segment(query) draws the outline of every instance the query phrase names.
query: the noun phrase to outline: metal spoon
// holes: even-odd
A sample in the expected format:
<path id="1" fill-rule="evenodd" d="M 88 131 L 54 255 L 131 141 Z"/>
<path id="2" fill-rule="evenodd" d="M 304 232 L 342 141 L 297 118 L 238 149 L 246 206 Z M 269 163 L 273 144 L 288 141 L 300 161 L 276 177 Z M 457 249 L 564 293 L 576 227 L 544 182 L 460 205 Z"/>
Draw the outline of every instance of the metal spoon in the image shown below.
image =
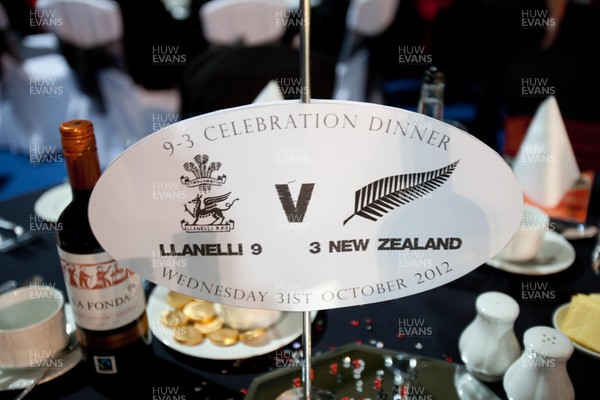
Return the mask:
<path id="1" fill-rule="evenodd" d="M 2 294 L 16 288 L 20 284 L 14 279 L 6 281 L 0 285 L 0 294 Z M 43 277 L 37 274 L 32 276 L 21 283 L 20 286 L 30 285 L 43 282 Z"/>
<path id="2" fill-rule="evenodd" d="M 17 281 L 13 279 L 12 279 L 0 284 L 0 295 L 13 289 L 17 287 Z"/>
<path id="3" fill-rule="evenodd" d="M 527 266 L 543 265 L 547 265 L 551 263 L 555 258 L 556 260 L 556 256 L 553 255 L 549 256 L 541 256 L 539 255 L 534 258 L 529 260 L 523 261 L 512 261 L 510 262 L 516 265 Z"/>
<path id="4" fill-rule="evenodd" d="M 592 255 L 592 268 L 593 272 L 597 275 L 600 275 L 600 242 L 599 242 L 594 249 Z"/>
<path id="5" fill-rule="evenodd" d="M 598 233 L 598 227 L 592 225 L 580 223 L 570 223 L 559 221 L 552 220 L 554 230 L 562 235 L 569 240 L 585 239 L 595 237 Z"/>
<path id="6" fill-rule="evenodd" d="M 0 252 L 6 253 L 26 244 L 38 238 L 32 231 L 26 230 L 21 226 L 0 216 Z"/>

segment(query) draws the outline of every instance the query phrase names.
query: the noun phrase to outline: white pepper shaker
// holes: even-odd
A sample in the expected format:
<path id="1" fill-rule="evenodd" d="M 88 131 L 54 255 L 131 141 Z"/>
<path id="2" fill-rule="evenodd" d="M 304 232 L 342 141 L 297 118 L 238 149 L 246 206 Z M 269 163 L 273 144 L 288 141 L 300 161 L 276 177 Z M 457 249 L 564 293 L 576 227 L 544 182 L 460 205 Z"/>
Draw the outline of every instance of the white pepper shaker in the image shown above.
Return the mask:
<path id="1" fill-rule="evenodd" d="M 459 339 L 459 349 L 462 361 L 469 372 L 481 381 L 490 382 L 501 381 L 506 370 L 521 356 L 521 347 L 514 331 L 514 323 L 520 311 L 518 303 L 510 296 L 501 292 L 491 291 L 480 294 L 476 301 L 476 308 L 477 314 L 473 321 L 465 328 Z"/>
<path id="2" fill-rule="evenodd" d="M 566 364 L 573 352 L 573 344 L 567 336 L 554 328 L 543 326 L 537 326 L 528 329 L 524 335 L 524 350 L 520 358 L 508 368 L 503 380 L 503 386 L 509 400 L 571 400 L 575 399 L 574 388 L 566 368 Z"/>

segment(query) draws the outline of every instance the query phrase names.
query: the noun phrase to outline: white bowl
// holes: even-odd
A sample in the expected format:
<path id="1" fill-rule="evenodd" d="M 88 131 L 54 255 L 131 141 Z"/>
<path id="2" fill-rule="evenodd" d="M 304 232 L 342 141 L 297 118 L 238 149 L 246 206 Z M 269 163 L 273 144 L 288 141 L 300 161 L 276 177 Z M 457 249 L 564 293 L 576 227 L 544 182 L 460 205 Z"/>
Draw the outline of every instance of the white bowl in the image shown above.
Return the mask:
<path id="1" fill-rule="evenodd" d="M 266 327 L 267 328 L 273 325 L 281 318 L 283 312 L 276 310 L 270 310 L 238 307 L 214 303 L 213 306 L 218 317 L 222 319 L 225 324 L 234 329 L 242 331 Z"/>

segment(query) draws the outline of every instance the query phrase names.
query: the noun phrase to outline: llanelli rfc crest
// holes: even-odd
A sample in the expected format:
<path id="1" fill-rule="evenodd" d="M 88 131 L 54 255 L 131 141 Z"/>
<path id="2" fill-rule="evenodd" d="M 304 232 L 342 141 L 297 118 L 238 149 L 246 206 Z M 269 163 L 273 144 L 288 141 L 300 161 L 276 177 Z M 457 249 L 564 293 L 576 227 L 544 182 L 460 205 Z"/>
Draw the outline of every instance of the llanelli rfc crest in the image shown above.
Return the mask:
<path id="1" fill-rule="evenodd" d="M 193 178 L 182 175 L 180 179 L 183 184 L 190 188 L 198 187 L 199 193 L 191 200 L 184 204 L 184 210 L 190 217 L 189 221 L 185 219 L 180 220 L 182 229 L 189 233 L 198 232 L 228 232 L 234 228 L 234 221 L 226 218 L 225 212 L 229 210 L 237 199 L 227 202 L 232 192 L 221 194 L 212 194 L 214 186 L 220 187 L 224 185 L 227 177 L 223 174 L 213 178 L 213 173 L 217 172 L 222 165 L 218 162 L 211 162 L 209 165 L 209 157 L 204 154 L 199 154 L 194 157 L 195 163 L 189 162 L 184 163 L 183 167 L 187 171 L 193 173 Z"/>

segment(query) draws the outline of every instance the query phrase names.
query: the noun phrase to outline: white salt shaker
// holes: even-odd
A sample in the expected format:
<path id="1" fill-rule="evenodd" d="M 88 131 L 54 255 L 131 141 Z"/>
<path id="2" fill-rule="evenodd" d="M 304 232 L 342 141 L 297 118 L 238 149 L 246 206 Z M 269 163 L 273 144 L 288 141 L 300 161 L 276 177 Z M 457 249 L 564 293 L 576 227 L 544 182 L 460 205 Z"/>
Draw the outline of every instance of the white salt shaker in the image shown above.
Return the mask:
<path id="1" fill-rule="evenodd" d="M 501 381 L 506 370 L 521 356 L 521 347 L 514 331 L 514 323 L 520 311 L 518 303 L 511 297 L 501 292 L 491 291 L 480 294 L 476 301 L 476 308 L 477 314 L 473 321 L 463 331 L 459 339 L 459 349 L 462 361 L 469 372 L 481 381 L 490 382 Z"/>
<path id="2" fill-rule="evenodd" d="M 503 386 L 509 400 L 571 400 L 575 399 L 574 388 L 567 371 L 566 364 L 573 352 L 573 344 L 567 336 L 554 328 L 543 326 L 536 326 L 527 330 L 524 335 L 524 350 L 520 358 L 508 368 L 503 380 Z"/>

